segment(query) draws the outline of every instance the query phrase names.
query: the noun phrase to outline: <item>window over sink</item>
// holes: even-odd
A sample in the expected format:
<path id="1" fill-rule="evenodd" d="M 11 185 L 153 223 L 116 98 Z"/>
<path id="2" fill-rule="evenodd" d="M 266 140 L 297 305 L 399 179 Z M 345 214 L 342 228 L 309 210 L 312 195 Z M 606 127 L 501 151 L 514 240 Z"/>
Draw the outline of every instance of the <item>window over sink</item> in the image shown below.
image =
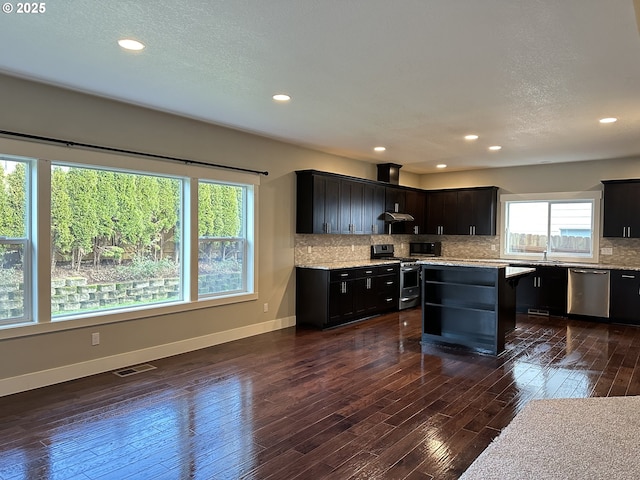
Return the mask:
<path id="1" fill-rule="evenodd" d="M 537 194 L 501 195 L 501 219 L 503 235 L 501 237 L 501 257 L 509 259 L 520 259 L 536 261 L 569 261 L 589 263 L 596 263 L 598 259 L 600 204 L 601 192 L 572 192 Z"/>

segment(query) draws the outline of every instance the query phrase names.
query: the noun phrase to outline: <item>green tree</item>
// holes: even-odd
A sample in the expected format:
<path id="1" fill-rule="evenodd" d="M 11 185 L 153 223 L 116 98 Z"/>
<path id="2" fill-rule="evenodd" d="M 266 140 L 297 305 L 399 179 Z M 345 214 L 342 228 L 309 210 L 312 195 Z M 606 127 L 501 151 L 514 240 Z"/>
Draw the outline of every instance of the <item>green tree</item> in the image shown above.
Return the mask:
<path id="1" fill-rule="evenodd" d="M 14 170 L 6 176 L 7 194 L 6 200 L 5 223 L 4 227 L 9 237 L 24 237 L 26 233 L 26 164 L 22 162 L 16 162 Z"/>
<path id="2" fill-rule="evenodd" d="M 66 183 L 67 178 L 65 170 L 55 166 L 52 170 L 51 185 L 51 225 L 52 253 L 51 257 L 52 267 L 54 267 L 59 256 L 65 256 L 70 255 L 74 241 L 71 227 L 73 220 L 69 195 Z"/>
<path id="3" fill-rule="evenodd" d="M 94 241 L 99 232 L 98 225 L 97 204 L 100 200 L 98 190 L 98 174 L 96 170 L 80 168 L 70 168 L 67 174 L 67 189 L 71 213 L 72 253 L 72 266 L 79 271 L 83 259 L 86 254 L 93 251 Z"/>

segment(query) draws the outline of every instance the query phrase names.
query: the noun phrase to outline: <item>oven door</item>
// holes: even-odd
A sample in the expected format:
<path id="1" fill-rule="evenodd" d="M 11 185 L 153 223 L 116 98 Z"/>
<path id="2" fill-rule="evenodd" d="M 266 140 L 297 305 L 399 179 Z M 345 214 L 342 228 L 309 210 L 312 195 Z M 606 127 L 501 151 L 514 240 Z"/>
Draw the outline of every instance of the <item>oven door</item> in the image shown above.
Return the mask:
<path id="1" fill-rule="evenodd" d="M 404 309 L 413 307 L 419 305 L 420 301 L 420 273 L 421 269 L 419 265 L 411 265 L 407 266 L 401 266 L 400 279 L 400 292 L 399 309 Z"/>

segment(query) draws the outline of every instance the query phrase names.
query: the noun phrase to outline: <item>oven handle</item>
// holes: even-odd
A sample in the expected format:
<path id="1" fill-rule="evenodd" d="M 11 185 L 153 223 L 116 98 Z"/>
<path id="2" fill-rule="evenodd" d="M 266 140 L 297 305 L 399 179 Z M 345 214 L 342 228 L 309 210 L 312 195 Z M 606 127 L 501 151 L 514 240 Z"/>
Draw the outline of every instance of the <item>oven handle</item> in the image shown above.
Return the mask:
<path id="1" fill-rule="evenodd" d="M 419 295 L 415 295 L 415 296 L 408 297 L 404 297 L 399 300 L 403 302 L 404 302 L 417 299 L 418 297 L 419 299 Z"/>

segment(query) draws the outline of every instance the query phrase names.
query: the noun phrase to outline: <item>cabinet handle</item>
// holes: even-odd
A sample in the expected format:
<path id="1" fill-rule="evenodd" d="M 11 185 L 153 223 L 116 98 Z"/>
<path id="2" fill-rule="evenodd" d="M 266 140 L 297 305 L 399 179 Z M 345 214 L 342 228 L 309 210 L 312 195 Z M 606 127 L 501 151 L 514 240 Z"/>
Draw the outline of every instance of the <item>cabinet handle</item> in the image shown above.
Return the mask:
<path id="1" fill-rule="evenodd" d="M 392 285 L 396 282 L 391 281 L 389 281 L 385 283 L 387 284 L 385 285 Z"/>
<path id="2" fill-rule="evenodd" d="M 635 279 L 636 278 L 635 275 L 627 275 L 623 274 L 622 276 L 621 274 L 621 278 Z"/>
<path id="3" fill-rule="evenodd" d="M 341 282 L 341 293 L 345 294 L 346 292 L 347 294 L 347 283 L 345 282 Z"/>
<path id="4" fill-rule="evenodd" d="M 374 272 L 372 271 L 365 271 L 365 274 L 371 274 Z"/>
<path id="5" fill-rule="evenodd" d="M 339 275 L 342 277 L 347 277 L 350 275 L 347 273 L 343 273 Z"/>
<path id="6" fill-rule="evenodd" d="M 473 229 L 473 235 L 476 235 L 476 227 L 474 224 Z"/>
<path id="7" fill-rule="evenodd" d="M 414 226 L 414 234 L 419 234 L 419 228 L 418 226 Z"/>

